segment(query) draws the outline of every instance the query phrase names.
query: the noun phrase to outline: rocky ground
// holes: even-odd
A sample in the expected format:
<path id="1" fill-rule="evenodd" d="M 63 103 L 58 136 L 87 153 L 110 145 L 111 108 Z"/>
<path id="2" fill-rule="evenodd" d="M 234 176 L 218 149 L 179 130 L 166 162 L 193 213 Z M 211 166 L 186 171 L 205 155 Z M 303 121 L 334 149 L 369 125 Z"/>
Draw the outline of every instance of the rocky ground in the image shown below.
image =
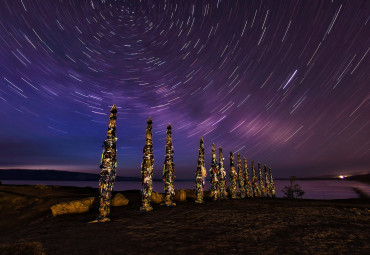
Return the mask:
<path id="1" fill-rule="evenodd" d="M 154 203 L 154 211 L 147 213 L 139 213 L 140 197 L 139 191 L 126 191 L 120 192 L 130 200 L 128 206 L 112 207 L 111 222 L 98 224 L 87 224 L 98 214 L 95 207 L 88 213 L 53 216 L 49 207 L 57 203 L 97 196 L 97 189 L 89 188 L 0 185 L 0 254 L 368 254 L 370 247 L 370 202 L 367 198 L 360 199 L 327 201 L 311 200 L 261 199 L 244 199 L 220 201 L 208 201 L 204 204 L 195 204 L 191 198 L 183 202 L 177 202 L 177 207 L 169 208 Z"/>

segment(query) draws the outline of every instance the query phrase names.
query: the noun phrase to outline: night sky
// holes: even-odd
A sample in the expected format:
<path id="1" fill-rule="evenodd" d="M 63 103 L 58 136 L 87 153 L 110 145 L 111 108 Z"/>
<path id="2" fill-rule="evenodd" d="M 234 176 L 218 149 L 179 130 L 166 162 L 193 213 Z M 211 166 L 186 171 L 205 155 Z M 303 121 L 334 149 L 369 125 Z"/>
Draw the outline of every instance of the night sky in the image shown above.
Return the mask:
<path id="1" fill-rule="evenodd" d="M 206 169 L 211 167 L 211 143 L 224 147 L 225 167 L 229 171 L 229 150 L 271 167 L 275 176 L 284 177 L 291 175 L 306 176 L 368 172 L 370 164 L 370 21 L 370 0 L 332 1 L 260 1 L 234 0 L 183 1 L 63 0 L 0 0 L 0 168 L 14 168 L 72 170 L 98 173 L 103 142 L 106 136 L 110 108 L 114 104 L 118 106 L 117 133 L 118 163 L 117 174 L 123 176 L 139 176 L 145 137 L 146 120 L 150 115 L 153 119 L 154 177 L 159 178 L 162 174 L 165 151 L 166 125 L 171 122 L 173 130 L 174 155 L 177 178 L 192 178 L 196 172 L 199 141 L 204 136 L 206 151 Z"/>

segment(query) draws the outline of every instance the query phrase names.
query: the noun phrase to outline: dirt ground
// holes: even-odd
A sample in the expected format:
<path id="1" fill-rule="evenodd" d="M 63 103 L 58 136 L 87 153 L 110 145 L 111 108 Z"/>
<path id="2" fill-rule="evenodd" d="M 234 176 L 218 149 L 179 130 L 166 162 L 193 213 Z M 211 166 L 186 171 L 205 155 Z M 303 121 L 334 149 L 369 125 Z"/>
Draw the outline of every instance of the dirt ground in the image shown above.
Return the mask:
<path id="1" fill-rule="evenodd" d="M 178 202 L 176 207 L 170 208 L 155 204 L 152 212 L 140 214 L 140 191 L 121 191 L 130 201 L 128 206 L 112 208 L 111 215 L 112 222 L 89 225 L 87 222 L 96 219 L 97 208 L 88 213 L 53 217 L 49 208 L 53 204 L 97 195 L 97 189 L 90 188 L 33 186 L 0 185 L 0 254 L 120 254 L 297 254 L 368 254 L 370 247 L 370 201 L 366 199 L 336 200 L 331 201 L 309 200 L 263 199 L 244 199 L 217 201 L 208 201 L 204 204 L 196 204 L 191 200 L 184 202 Z"/>

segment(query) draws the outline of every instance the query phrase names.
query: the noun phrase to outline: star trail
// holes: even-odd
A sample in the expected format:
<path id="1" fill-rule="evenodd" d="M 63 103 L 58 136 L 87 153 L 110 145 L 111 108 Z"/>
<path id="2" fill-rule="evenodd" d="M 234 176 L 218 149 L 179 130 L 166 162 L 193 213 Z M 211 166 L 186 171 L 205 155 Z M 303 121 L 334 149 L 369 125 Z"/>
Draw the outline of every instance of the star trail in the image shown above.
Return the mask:
<path id="1" fill-rule="evenodd" d="M 276 177 L 358 173 L 370 171 L 370 78 L 369 61 L 370 39 L 370 1 L 236 1 L 216 0 L 190 1 L 58 0 L 47 1 L 29 0 L 1 0 L 0 12 L 0 168 L 66 169 L 98 173 L 103 142 L 106 135 L 110 107 L 117 104 L 118 167 L 117 174 L 123 176 L 139 176 L 145 137 L 146 120 L 150 115 L 153 120 L 154 178 L 162 175 L 165 150 L 166 127 L 170 121 L 172 126 L 176 174 L 177 178 L 193 178 L 196 169 L 199 141 L 204 136 L 206 169 L 211 167 L 211 145 L 222 146 L 226 156 L 230 150 L 257 162 L 271 166 Z M 225 166 L 228 171 L 228 158 Z"/>

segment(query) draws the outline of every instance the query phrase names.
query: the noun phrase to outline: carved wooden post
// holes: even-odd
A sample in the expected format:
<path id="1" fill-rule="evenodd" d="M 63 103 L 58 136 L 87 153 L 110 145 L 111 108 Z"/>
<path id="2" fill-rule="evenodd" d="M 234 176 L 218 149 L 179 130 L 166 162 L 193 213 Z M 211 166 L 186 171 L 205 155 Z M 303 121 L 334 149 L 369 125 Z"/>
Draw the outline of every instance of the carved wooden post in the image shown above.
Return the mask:
<path id="1" fill-rule="evenodd" d="M 142 206 L 139 211 L 150 211 L 153 209 L 150 204 L 151 200 L 152 188 L 152 181 L 154 162 L 153 152 L 152 133 L 152 121 L 150 117 L 149 118 L 147 122 L 146 137 L 146 143 L 143 150 L 144 155 L 143 158 L 143 162 L 141 166 L 142 184 L 142 188 L 141 192 L 142 198 Z"/>

